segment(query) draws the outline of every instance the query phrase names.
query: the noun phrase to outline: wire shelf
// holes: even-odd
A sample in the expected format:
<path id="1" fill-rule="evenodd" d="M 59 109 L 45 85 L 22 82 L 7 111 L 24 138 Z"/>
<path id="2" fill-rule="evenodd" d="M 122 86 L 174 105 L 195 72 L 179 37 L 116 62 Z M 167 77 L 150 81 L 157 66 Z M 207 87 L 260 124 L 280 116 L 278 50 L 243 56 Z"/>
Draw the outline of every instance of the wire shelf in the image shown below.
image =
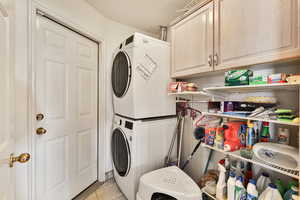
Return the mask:
<path id="1" fill-rule="evenodd" d="M 201 144 L 202 147 L 208 148 L 213 150 L 224 154 L 238 159 L 246 161 L 251 163 L 273 171 L 289 176 L 296 179 L 299 179 L 299 170 L 291 170 L 287 169 L 274 165 L 269 164 L 265 162 L 254 157 L 252 159 L 248 159 L 243 157 L 240 155 L 240 151 L 231 152 L 227 152 L 223 150 L 219 149 L 215 147 L 204 144 Z"/>
<path id="2" fill-rule="evenodd" d="M 191 10 L 193 8 L 200 3 L 201 3 L 201 0 L 191 0 L 191 1 L 187 3 L 185 7 L 183 9 L 187 11 Z"/>

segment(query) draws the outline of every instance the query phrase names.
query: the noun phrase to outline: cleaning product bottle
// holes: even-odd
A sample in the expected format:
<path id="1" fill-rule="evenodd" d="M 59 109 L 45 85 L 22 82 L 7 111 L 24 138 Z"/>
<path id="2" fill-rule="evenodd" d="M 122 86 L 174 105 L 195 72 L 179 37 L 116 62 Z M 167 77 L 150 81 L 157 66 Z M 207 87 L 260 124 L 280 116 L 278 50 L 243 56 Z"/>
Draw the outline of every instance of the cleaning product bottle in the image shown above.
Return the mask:
<path id="1" fill-rule="evenodd" d="M 225 133 L 224 151 L 230 151 L 232 152 L 240 149 L 242 145 L 241 144 L 239 135 L 239 131 L 242 124 L 245 124 L 245 122 L 231 121 L 232 122 L 227 122 L 226 124 L 228 128 L 226 128 Z"/>
<path id="2" fill-rule="evenodd" d="M 247 200 L 257 200 L 258 198 L 258 192 L 256 188 L 256 180 L 252 179 L 250 179 L 247 187 Z"/>
<path id="3" fill-rule="evenodd" d="M 269 122 L 263 122 L 263 128 L 261 132 L 260 139 L 261 142 L 270 142 L 270 137 L 269 126 Z"/>
<path id="4" fill-rule="evenodd" d="M 252 179 L 252 174 L 253 176 L 252 169 L 252 163 L 250 163 L 248 162 L 246 166 L 245 177 L 245 185 L 247 185 L 248 184 L 250 179 Z"/>
<path id="5" fill-rule="evenodd" d="M 231 171 L 229 174 L 229 178 L 227 182 L 227 200 L 235 200 L 235 192 L 236 178 L 235 173 Z"/>
<path id="6" fill-rule="evenodd" d="M 256 136 L 254 128 L 254 124 L 249 121 L 248 124 L 247 134 L 246 141 L 246 146 L 248 149 L 252 149 L 253 147 L 256 142 L 255 143 L 256 139 Z"/>
<path id="7" fill-rule="evenodd" d="M 236 166 L 236 171 L 235 169 L 236 175 L 236 177 L 240 177 L 239 176 L 243 177 L 244 180 L 244 171 L 243 173 L 244 169 L 244 165 L 243 161 L 239 160 L 238 159 Z"/>
<path id="8" fill-rule="evenodd" d="M 277 189 L 276 185 L 275 185 L 272 183 L 271 182 L 268 186 L 262 193 L 259 197 L 258 200 L 283 200 L 281 195 L 280 194 L 280 193 Z"/>
<path id="9" fill-rule="evenodd" d="M 266 189 L 271 182 L 270 177 L 269 179 L 269 174 L 264 172 L 263 172 L 261 176 L 258 178 L 257 183 L 257 189 L 260 195 L 265 189 Z"/>
<path id="10" fill-rule="evenodd" d="M 278 178 L 275 182 L 275 184 L 277 188 L 281 195 L 282 196 L 284 196 L 285 192 L 285 188 L 283 183 L 281 179 Z"/>
<path id="11" fill-rule="evenodd" d="M 259 134 L 261 129 L 262 123 L 263 122 L 257 121 L 253 122 L 254 125 L 255 135 L 256 140 L 255 143 L 257 143 L 261 140 L 258 138 L 260 138 Z"/>
<path id="12" fill-rule="evenodd" d="M 223 151 L 224 147 L 224 135 L 225 129 L 223 125 L 219 126 L 218 126 L 216 130 L 216 135 L 214 143 L 214 146 L 219 149 L 222 149 Z"/>
<path id="13" fill-rule="evenodd" d="M 290 190 L 292 186 L 294 186 L 298 187 L 299 185 L 299 184 L 297 180 L 293 180 L 289 181 L 287 186 L 286 189 L 286 190 Z"/>
<path id="14" fill-rule="evenodd" d="M 275 135 L 276 137 L 276 133 L 275 124 L 273 123 L 269 123 L 269 136 L 270 134 L 269 142 L 276 142 Z"/>
<path id="15" fill-rule="evenodd" d="M 227 188 L 226 181 L 226 176 L 225 172 L 226 174 L 225 164 L 225 160 L 223 159 L 224 160 L 220 160 L 218 164 L 219 172 L 219 176 L 216 188 L 216 195 L 217 199 L 221 200 L 225 200 L 226 198 L 226 192 Z"/>
<path id="16" fill-rule="evenodd" d="M 292 186 L 291 189 L 286 192 L 284 196 L 284 200 L 292 200 L 292 195 L 298 195 L 299 194 L 299 190 L 298 187 L 294 186 Z"/>
<path id="17" fill-rule="evenodd" d="M 246 200 L 247 198 L 247 192 L 243 184 L 244 180 L 242 176 L 239 176 L 237 179 L 235 187 L 235 200 Z"/>
<path id="18" fill-rule="evenodd" d="M 241 147 L 242 148 L 246 147 L 247 141 L 247 126 L 246 124 L 242 124 L 240 127 L 239 132 L 239 136 Z"/>

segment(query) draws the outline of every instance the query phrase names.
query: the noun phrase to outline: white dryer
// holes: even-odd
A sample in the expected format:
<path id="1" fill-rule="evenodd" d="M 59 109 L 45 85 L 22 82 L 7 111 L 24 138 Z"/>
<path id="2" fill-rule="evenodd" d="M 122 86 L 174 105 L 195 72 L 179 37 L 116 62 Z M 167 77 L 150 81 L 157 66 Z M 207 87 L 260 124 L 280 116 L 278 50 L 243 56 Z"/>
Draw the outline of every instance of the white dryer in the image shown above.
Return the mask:
<path id="1" fill-rule="evenodd" d="M 114 123 L 112 133 L 111 147 L 112 153 L 114 176 L 117 184 L 128 200 L 135 200 L 138 188 L 139 178 L 144 174 L 163 167 L 166 156 L 172 139 L 173 131 L 176 125 L 176 118 L 161 118 L 157 120 L 133 120 L 121 117 L 116 115 L 114 118 Z"/>
<path id="2" fill-rule="evenodd" d="M 175 99 L 167 95 L 168 88 L 168 84 L 171 80 L 170 75 L 170 44 L 166 42 L 138 33 L 135 33 L 121 44 L 114 54 L 111 77 L 113 93 L 114 109 L 115 113 L 124 116 L 134 119 L 139 119 L 175 115 Z"/>

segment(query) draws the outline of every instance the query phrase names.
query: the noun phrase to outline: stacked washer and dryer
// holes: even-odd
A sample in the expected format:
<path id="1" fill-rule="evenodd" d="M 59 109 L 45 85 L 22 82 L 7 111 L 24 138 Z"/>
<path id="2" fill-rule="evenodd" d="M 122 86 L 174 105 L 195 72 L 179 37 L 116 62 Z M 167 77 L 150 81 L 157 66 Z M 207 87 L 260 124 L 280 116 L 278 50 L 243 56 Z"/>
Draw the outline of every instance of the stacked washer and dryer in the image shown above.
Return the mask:
<path id="1" fill-rule="evenodd" d="M 114 176 L 119 187 L 126 196 L 128 200 L 135 200 L 137 191 L 139 180 L 142 175 L 146 173 L 163 167 L 164 163 L 172 138 L 174 129 L 176 125 L 176 120 L 175 99 L 167 95 L 168 84 L 171 80 L 169 75 L 170 63 L 170 47 L 169 43 L 143 35 L 143 34 L 136 33 L 121 43 L 114 55 L 111 77 L 113 92 L 113 102 L 115 115 L 113 122 L 112 138 L 111 142 Z"/>

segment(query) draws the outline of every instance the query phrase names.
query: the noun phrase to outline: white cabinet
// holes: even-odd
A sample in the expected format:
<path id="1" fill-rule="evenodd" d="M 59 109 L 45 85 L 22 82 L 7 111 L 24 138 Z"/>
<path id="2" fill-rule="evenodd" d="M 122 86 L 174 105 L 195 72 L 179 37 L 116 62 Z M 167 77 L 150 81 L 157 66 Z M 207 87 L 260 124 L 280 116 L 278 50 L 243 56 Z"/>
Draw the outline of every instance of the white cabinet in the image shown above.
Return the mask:
<path id="1" fill-rule="evenodd" d="M 180 78 L 186 76 L 190 76 L 209 71 L 227 69 L 283 60 L 300 58 L 300 0 L 271 0 L 267 1 L 257 0 L 214 0 L 201 8 L 180 22 L 171 27 L 172 47 L 172 78 Z"/>
<path id="2" fill-rule="evenodd" d="M 215 50 L 215 58 L 218 61 L 214 67 L 220 69 L 243 66 L 292 58 L 299 57 L 300 53 L 299 30 L 299 0 L 270 0 L 266 1 L 258 0 L 215 0 L 215 14 L 214 18 L 215 26 L 214 32 Z"/>
<path id="3" fill-rule="evenodd" d="M 211 71 L 213 70 L 211 60 L 208 60 L 210 56 L 212 59 L 213 51 L 213 1 L 200 9 L 182 21 L 172 27 L 171 26 L 172 50 L 172 77 L 180 77 L 187 76 L 198 73 Z"/>

